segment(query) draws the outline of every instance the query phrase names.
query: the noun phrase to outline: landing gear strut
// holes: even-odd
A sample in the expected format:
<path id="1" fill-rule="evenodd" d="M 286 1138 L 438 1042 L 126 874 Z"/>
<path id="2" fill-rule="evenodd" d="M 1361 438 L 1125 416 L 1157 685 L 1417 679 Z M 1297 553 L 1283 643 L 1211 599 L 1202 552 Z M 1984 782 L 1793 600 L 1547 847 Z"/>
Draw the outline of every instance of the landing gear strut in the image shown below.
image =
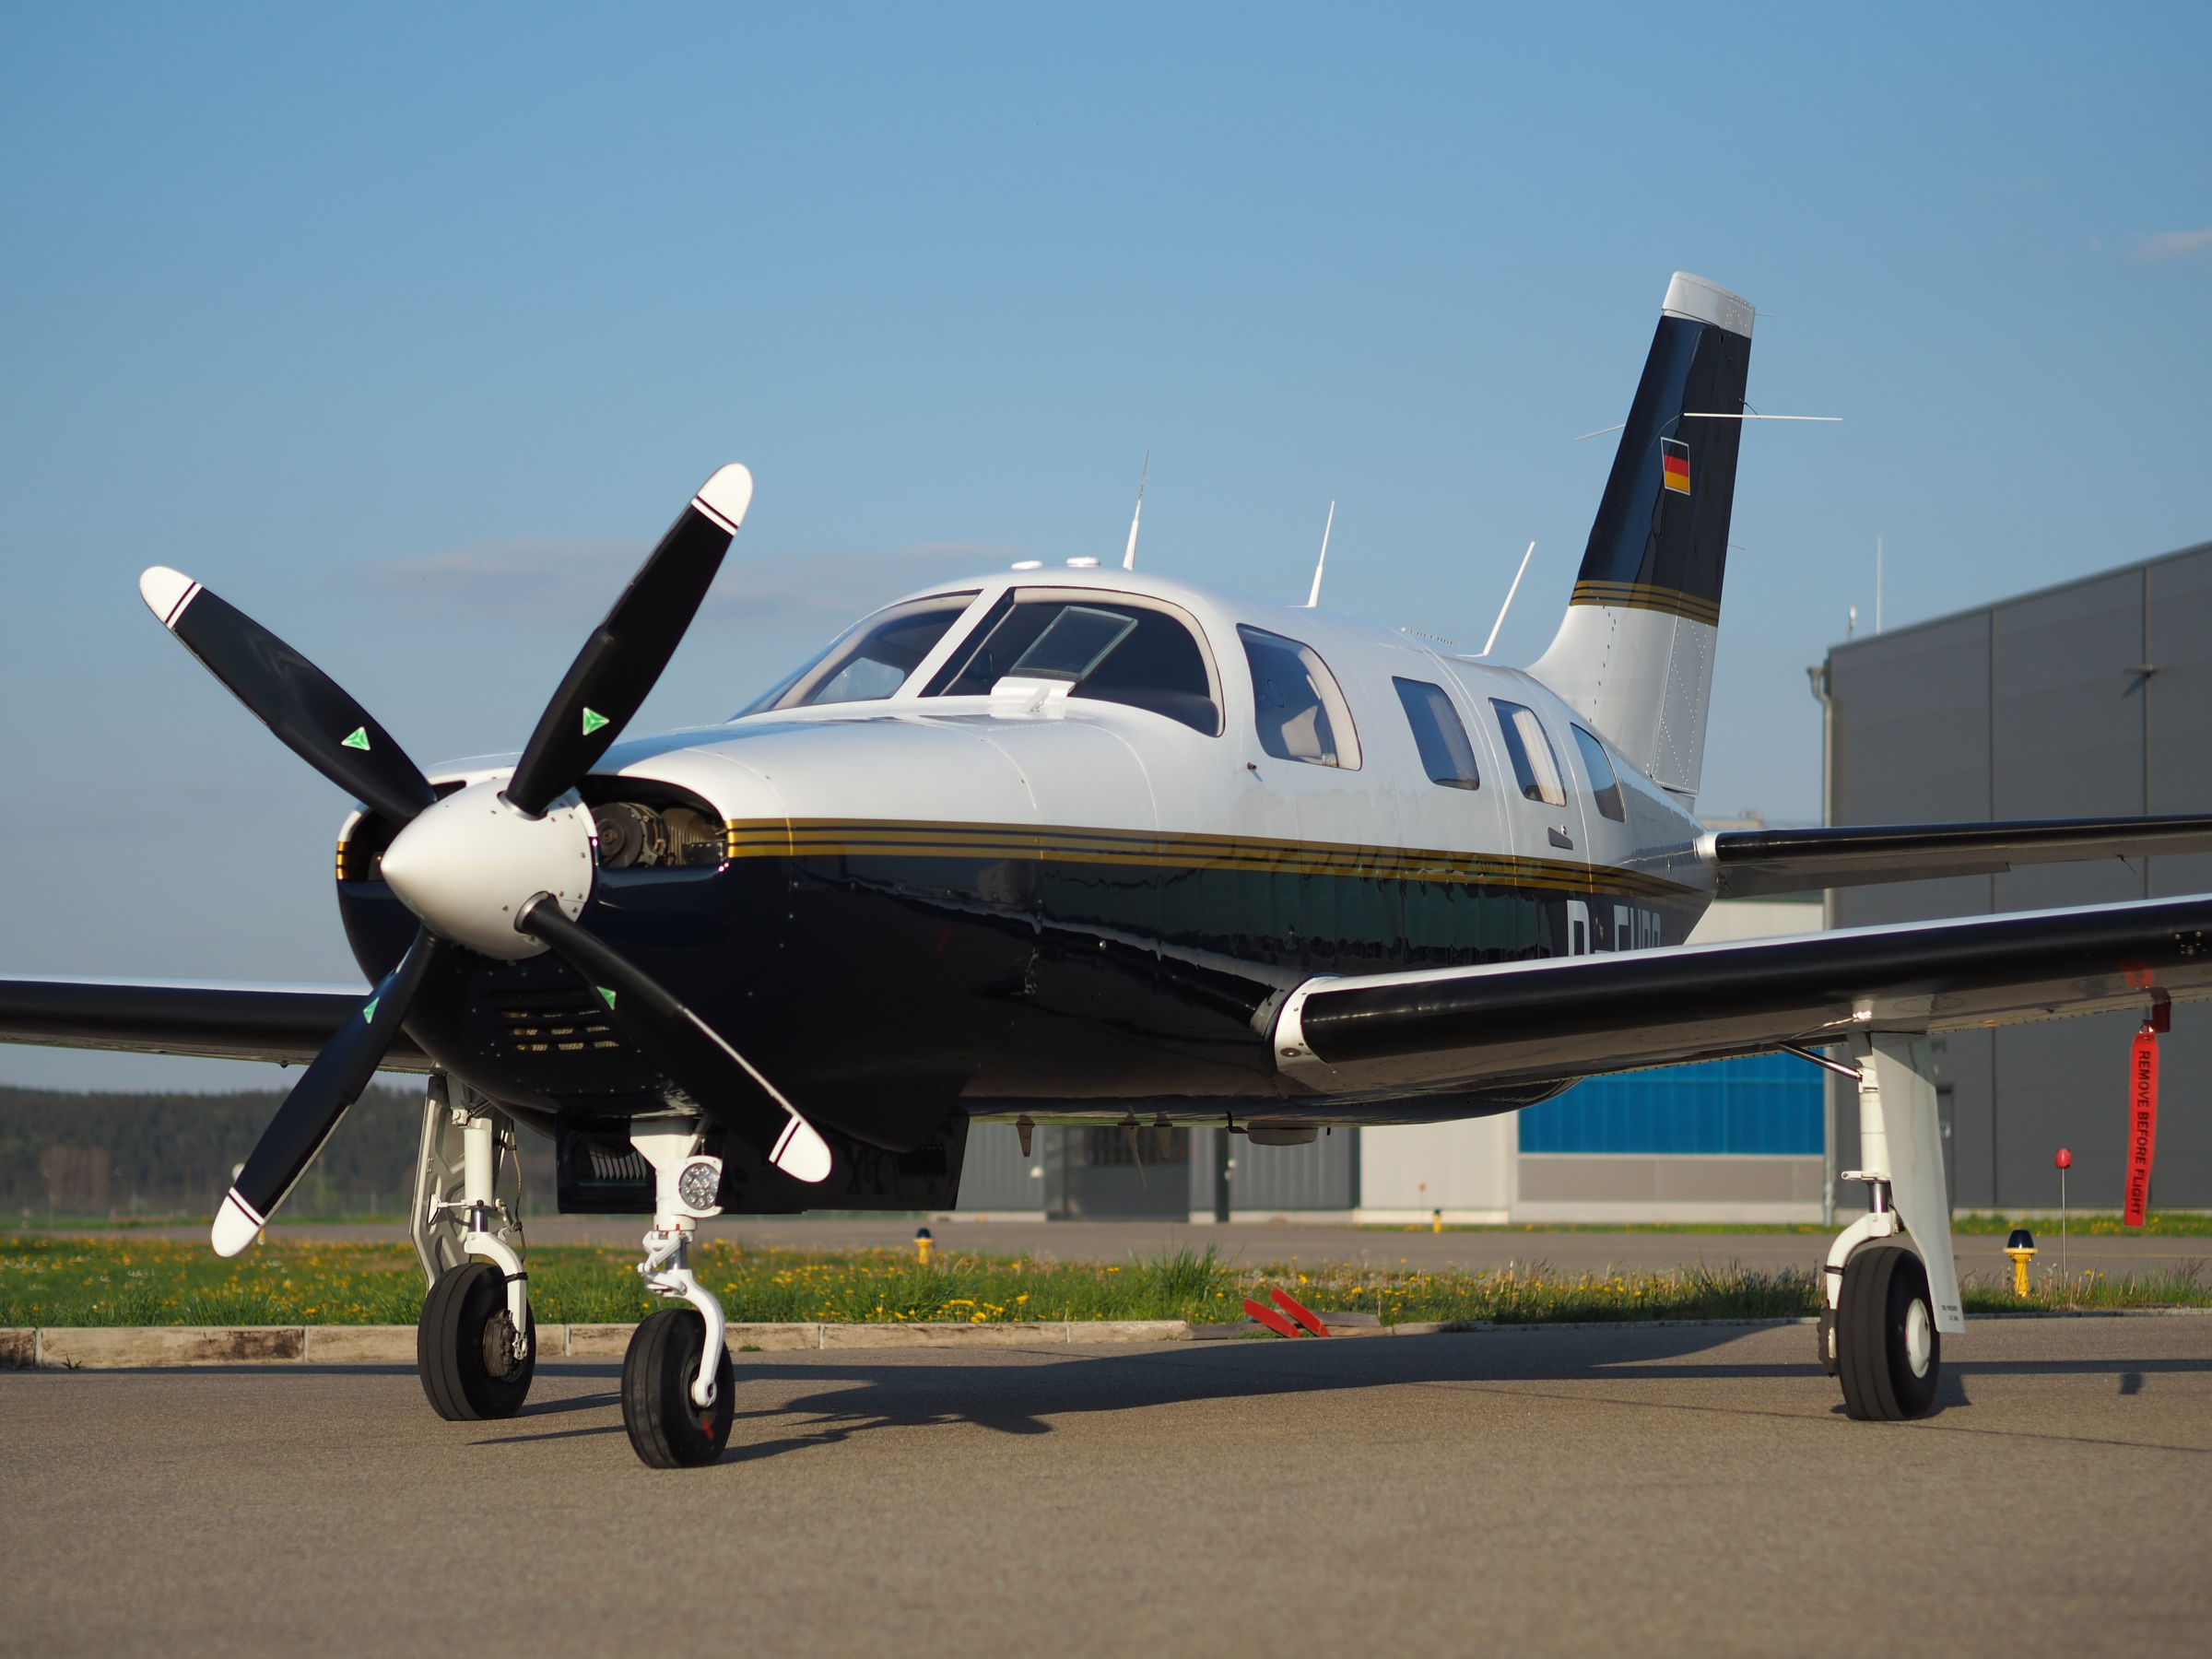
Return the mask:
<path id="1" fill-rule="evenodd" d="M 410 1233 L 430 1286 L 418 1321 L 418 1362 L 424 1391 L 436 1413 L 449 1421 L 510 1418 L 522 1408 L 535 1375 L 535 1346 L 522 1254 L 519 1161 L 513 1207 L 497 1195 L 499 1155 L 516 1149 L 513 1125 L 481 1097 L 464 1087 L 457 1104 L 443 1076 L 434 1076 L 429 1085 Z"/>
<path id="2" fill-rule="evenodd" d="M 734 1370 L 726 1347 L 724 1313 L 718 1300 L 698 1281 L 688 1264 L 688 1246 L 699 1220 L 720 1214 L 721 1159 L 701 1154 L 699 1119 L 674 1115 L 633 1120 L 630 1139 L 655 1171 L 655 1212 L 653 1228 L 642 1240 L 646 1258 L 638 1269 L 652 1293 L 688 1302 L 688 1307 L 662 1309 L 641 1323 L 625 1355 L 622 1394 L 624 1421 L 634 1450 L 645 1464 L 657 1467 L 695 1466 L 713 1463 L 726 1445 L 733 1420 Z"/>
<path id="3" fill-rule="evenodd" d="M 1827 1304 L 1818 1322 L 1819 1358 L 1825 1371 L 1839 1378 L 1848 1415 L 1865 1420 L 1898 1420 L 1924 1416 L 1935 1406 L 1940 1376 L 1941 1335 L 1964 1333 L 1949 1229 L 1949 1208 L 1926 1040 L 1860 1035 L 1852 1042 L 1859 1071 L 1861 1167 L 1842 1177 L 1867 1184 L 1869 1211 L 1842 1231 L 1829 1249 L 1823 1275 Z"/>

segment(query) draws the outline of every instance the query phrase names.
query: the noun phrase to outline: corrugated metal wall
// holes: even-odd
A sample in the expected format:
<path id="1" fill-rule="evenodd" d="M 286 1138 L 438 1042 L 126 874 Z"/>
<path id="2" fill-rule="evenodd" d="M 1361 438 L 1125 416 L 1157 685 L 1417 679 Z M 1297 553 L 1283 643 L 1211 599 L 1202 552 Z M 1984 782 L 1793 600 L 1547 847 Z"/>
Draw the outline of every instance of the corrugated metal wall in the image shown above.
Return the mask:
<path id="1" fill-rule="evenodd" d="M 2212 810 L 2212 543 L 2158 560 L 1835 649 L 1828 661 L 1834 721 L 1831 814 L 1834 823 L 1900 823 Z M 2063 1144 L 2076 1155 L 2068 1194 L 2077 1206 L 2117 1207 L 2124 1159 L 2124 1075 L 2133 1015 L 2104 1015 L 1937 1039 L 1935 1053 L 1956 1202 L 1964 1207 L 2054 1206 L 2059 1193 L 2051 1156 Z M 1836 926 L 2023 910 L 2212 890 L 2212 857 L 2049 865 L 2006 875 L 1837 890 Z M 2212 1207 L 2212 1118 L 2178 1111 L 2161 1116 L 2153 1203 L 2172 1207 Z M 2179 1006 L 2160 1058 L 2168 1100 L 2197 1099 L 2212 1083 L 2212 1008 Z M 1857 1154 L 1855 1094 L 1835 1088 L 1839 1159 L 1848 1167 Z M 1864 1199 L 1856 1184 L 1838 1190 L 1838 1206 L 1854 1209 Z"/>
<path id="2" fill-rule="evenodd" d="M 1824 1073 L 1806 1061 L 1786 1055 L 1760 1055 L 1587 1079 L 1553 1100 L 1519 1113 L 1519 1147 L 1524 1153 L 1759 1154 L 1819 1157 L 1822 1149 Z"/>

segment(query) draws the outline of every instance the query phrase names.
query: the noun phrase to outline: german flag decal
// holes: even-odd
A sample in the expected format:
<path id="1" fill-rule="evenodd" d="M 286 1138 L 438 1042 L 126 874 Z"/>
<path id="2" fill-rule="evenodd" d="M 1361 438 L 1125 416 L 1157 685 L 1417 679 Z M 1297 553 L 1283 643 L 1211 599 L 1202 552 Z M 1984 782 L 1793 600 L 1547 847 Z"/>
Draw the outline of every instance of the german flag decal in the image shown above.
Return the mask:
<path id="1" fill-rule="evenodd" d="M 1662 439 L 1660 442 L 1663 463 L 1663 481 L 1665 489 L 1685 494 L 1690 493 L 1690 479 L 1688 445 L 1680 441 Z"/>

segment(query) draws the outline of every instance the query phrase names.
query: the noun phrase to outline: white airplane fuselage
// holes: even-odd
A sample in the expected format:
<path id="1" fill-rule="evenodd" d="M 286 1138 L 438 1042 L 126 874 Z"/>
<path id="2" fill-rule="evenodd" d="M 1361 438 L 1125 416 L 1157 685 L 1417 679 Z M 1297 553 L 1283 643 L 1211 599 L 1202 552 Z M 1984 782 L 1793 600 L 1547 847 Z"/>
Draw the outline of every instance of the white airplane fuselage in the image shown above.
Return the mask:
<path id="1" fill-rule="evenodd" d="M 1300 1124 L 1421 1121 L 1516 1107 L 1554 1089 L 1329 1097 L 1281 1077 L 1268 1053 L 1271 1009 L 1311 976 L 1502 961 L 1680 943 L 1712 898 L 1712 879 L 1686 806 L 1601 746 L 1559 700 L 1526 673 L 1453 656 L 1414 635 L 1314 609 L 1273 606 L 1147 572 L 1077 568 L 1021 571 L 931 588 L 878 615 L 935 598 L 959 614 L 890 694 L 751 712 L 724 724 L 621 742 L 585 782 L 586 802 L 689 810 L 718 844 L 669 862 L 597 871 L 596 923 L 832 1125 L 883 1146 L 914 1145 L 947 1114 Z M 571 975 L 544 958 L 470 967 L 473 994 L 444 1005 L 474 1011 L 442 1028 L 418 1018 L 418 1037 L 453 1074 L 524 1108 L 582 1122 L 650 1105 L 649 1070 L 590 1011 Z M 1067 694 L 1070 683 L 998 673 L 981 694 L 932 690 L 1012 607 L 1076 606 L 1077 621 L 1139 614 L 1184 629 L 1203 657 L 1206 693 Z M 357 816 L 341 848 L 341 901 L 358 957 L 372 979 L 396 961 L 413 924 L 375 875 L 373 823 Z M 1338 700 L 1282 736 L 1282 641 L 1317 655 Z M 1443 783 L 1421 746 L 1406 700 L 1448 699 L 1466 748 Z M 502 755 L 429 769 L 441 787 L 494 778 L 513 764 Z"/>

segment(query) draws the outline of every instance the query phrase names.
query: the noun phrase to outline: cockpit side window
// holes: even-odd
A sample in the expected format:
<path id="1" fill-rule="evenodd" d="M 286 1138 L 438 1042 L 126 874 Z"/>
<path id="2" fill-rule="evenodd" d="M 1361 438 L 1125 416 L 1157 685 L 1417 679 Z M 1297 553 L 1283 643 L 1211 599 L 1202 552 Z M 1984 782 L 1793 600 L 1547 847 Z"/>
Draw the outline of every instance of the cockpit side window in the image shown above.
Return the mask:
<path id="1" fill-rule="evenodd" d="M 1257 727 L 1264 751 L 1272 757 L 1358 771 L 1360 762 L 1358 741 L 1348 709 L 1335 678 L 1317 653 L 1300 642 L 1245 625 L 1239 625 L 1253 682 Z"/>
<path id="2" fill-rule="evenodd" d="M 889 608 L 865 618 L 812 661 L 740 712 L 745 715 L 765 711 L 887 699 L 896 693 L 976 597 L 975 591 L 933 596 Z"/>
<path id="3" fill-rule="evenodd" d="M 924 696 L 983 696 L 1006 677 L 1072 680 L 1071 698 L 1116 702 L 1166 716 L 1206 735 L 1218 735 L 1222 725 L 1206 656 L 1192 627 L 1174 614 L 1104 594 L 1045 598 L 1028 589 L 1009 594 L 996 605 L 933 678 Z"/>
<path id="4" fill-rule="evenodd" d="M 1593 735 L 1578 725 L 1570 725 L 1591 782 L 1594 802 L 1602 816 L 1615 821 L 1626 821 L 1626 812 L 1618 776 L 1603 744 Z"/>
<path id="5" fill-rule="evenodd" d="M 1565 806 L 1566 796 L 1555 751 L 1538 716 L 1530 708 L 1500 700 L 1491 700 L 1520 792 L 1524 797 L 1551 806 Z"/>
<path id="6" fill-rule="evenodd" d="M 1470 791 L 1480 787 L 1475 752 L 1464 724 L 1445 691 L 1436 684 L 1394 677 L 1394 684 L 1407 717 L 1426 772 L 1432 782 Z"/>

